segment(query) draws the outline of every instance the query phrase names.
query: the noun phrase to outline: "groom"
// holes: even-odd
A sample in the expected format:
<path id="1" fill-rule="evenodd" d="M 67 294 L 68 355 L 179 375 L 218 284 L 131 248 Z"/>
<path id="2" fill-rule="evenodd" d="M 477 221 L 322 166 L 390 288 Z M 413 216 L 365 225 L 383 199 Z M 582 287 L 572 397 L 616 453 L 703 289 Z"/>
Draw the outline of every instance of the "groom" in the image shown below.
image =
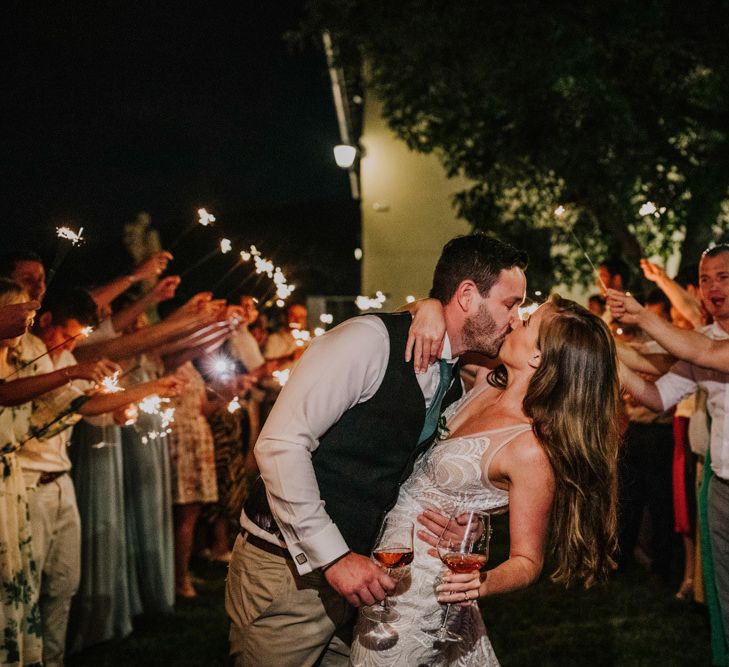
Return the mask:
<path id="1" fill-rule="evenodd" d="M 351 622 L 356 607 L 377 603 L 394 587 L 394 581 L 368 558 L 384 514 L 395 502 L 400 484 L 410 475 L 415 459 L 434 439 L 440 412 L 462 394 L 461 382 L 452 380 L 453 368 L 460 354 L 473 350 L 495 357 L 518 317 L 518 307 L 524 299 L 526 254 L 487 235 L 456 237 L 445 246 L 435 270 L 431 295 L 442 302 L 447 329 L 441 359 L 419 375 L 404 358 L 411 318 L 408 313 L 368 315 L 348 320 L 312 343 L 282 391 L 256 443 L 255 452 L 263 483 L 254 487 L 241 515 L 242 534 L 236 540 L 227 580 L 226 609 L 231 619 L 230 652 L 237 666 L 343 665 L 348 663 Z"/>

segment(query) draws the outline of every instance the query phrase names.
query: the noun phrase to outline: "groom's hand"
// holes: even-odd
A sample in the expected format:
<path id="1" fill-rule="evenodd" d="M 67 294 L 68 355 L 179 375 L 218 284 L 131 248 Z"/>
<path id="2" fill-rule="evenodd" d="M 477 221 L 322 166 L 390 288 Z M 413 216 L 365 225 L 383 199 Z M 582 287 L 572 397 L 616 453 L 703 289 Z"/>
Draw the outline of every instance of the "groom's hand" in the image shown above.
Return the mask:
<path id="1" fill-rule="evenodd" d="M 343 597 L 352 605 L 357 608 L 364 605 L 372 605 L 383 600 L 388 592 L 395 588 L 395 581 L 376 565 L 370 558 L 354 553 L 349 553 L 324 570 L 324 576 L 333 589 Z"/>

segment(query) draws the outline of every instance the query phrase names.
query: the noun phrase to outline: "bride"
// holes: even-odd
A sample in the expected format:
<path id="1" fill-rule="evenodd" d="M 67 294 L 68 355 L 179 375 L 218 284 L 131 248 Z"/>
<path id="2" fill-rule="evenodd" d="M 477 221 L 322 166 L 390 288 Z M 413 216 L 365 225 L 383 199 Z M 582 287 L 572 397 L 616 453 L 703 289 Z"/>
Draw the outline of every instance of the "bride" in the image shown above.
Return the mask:
<path id="1" fill-rule="evenodd" d="M 471 600 L 523 588 L 534 582 L 541 572 L 550 524 L 557 567 L 551 579 L 566 584 L 582 579 L 586 587 L 605 579 L 614 566 L 616 511 L 615 500 L 619 389 L 614 344 L 606 324 L 576 303 L 554 296 L 507 336 L 500 353 L 501 366 L 489 373 L 480 371 L 473 389 L 445 412 L 444 436 L 419 461 L 388 517 L 388 528 L 417 521 L 423 526 L 414 540 L 414 557 L 409 576 L 403 577 L 390 599 L 402 617 L 384 629 L 359 614 L 351 655 L 352 665 L 498 665 L 477 605 Z M 491 511 L 509 505 L 510 556 L 506 561 L 482 574 L 447 574 L 439 585 L 435 582 L 443 568 L 433 548 L 444 529 L 444 515 L 458 509 Z M 459 643 L 434 644 L 424 632 L 437 630 L 443 618 L 443 603 L 456 603 L 449 617 L 449 628 L 464 637 Z"/>

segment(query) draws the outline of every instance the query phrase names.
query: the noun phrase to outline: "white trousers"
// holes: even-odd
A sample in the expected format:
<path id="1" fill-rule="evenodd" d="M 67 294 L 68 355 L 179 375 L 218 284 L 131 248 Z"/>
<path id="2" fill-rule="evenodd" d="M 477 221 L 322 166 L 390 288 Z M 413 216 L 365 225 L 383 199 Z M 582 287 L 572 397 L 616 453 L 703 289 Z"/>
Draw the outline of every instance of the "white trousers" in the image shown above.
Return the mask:
<path id="1" fill-rule="evenodd" d="M 27 487 L 27 494 L 32 531 L 33 551 L 40 576 L 40 595 L 39 604 L 42 622 L 43 652 L 44 666 L 55 667 L 63 665 L 68 620 L 72 597 L 78 589 L 80 577 L 80 521 L 74 488 L 70 475 L 66 474 L 48 484 Z"/>

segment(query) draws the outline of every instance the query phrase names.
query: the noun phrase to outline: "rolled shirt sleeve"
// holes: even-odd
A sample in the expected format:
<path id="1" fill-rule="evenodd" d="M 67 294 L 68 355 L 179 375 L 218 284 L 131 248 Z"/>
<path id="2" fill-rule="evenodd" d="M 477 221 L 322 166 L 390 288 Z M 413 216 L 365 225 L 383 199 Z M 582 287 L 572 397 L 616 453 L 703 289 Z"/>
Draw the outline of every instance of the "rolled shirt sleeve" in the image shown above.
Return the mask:
<path id="1" fill-rule="evenodd" d="M 699 387 L 694 376 L 694 369 L 693 365 L 685 361 L 677 361 L 668 372 L 656 380 L 655 384 L 661 398 L 664 410 L 667 410 L 676 404 L 684 398 L 696 392 Z"/>
<path id="2" fill-rule="evenodd" d="M 385 373 L 389 356 L 389 338 L 383 322 L 375 316 L 364 316 L 350 320 L 315 339 L 300 360 L 278 398 L 256 443 L 255 454 L 266 489 L 271 509 L 300 574 L 304 574 L 331 562 L 349 550 L 339 530 L 327 513 L 320 494 L 312 462 L 312 455 L 319 445 L 319 438 L 352 407 L 371 398 L 380 386 Z M 243 516 L 243 526 L 251 525 Z"/>

